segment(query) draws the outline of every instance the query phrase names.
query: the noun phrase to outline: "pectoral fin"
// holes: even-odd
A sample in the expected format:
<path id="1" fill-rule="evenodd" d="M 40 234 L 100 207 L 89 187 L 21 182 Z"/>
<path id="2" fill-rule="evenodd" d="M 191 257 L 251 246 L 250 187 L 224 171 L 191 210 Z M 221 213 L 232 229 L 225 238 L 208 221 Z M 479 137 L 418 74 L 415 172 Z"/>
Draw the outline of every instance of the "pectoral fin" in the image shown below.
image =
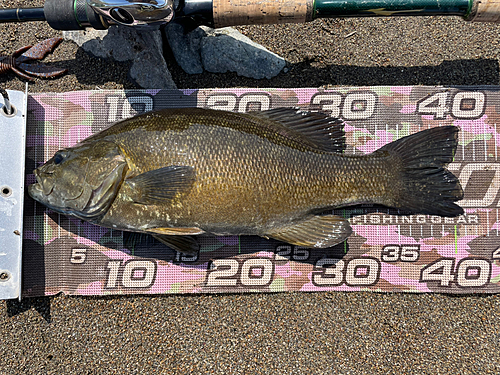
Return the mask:
<path id="1" fill-rule="evenodd" d="M 153 234 L 153 237 L 160 242 L 173 249 L 182 253 L 189 255 L 196 255 L 200 248 L 198 242 L 194 238 L 187 236 L 178 235 L 172 236 L 160 234 Z"/>
<path id="2" fill-rule="evenodd" d="M 348 221 L 340 216 L 332 215 L 327 215 L 323 216 L 315 216 L 305 221 L 286 227 L 282 227 L 275 231 L 266 234 L 266 236 L 295 245 L 313 248 L 325 248 L 330 247 L 342 242 L 349 237 L 352 231 Z"/>
<path id="3" fill-rule="evenodd" d="M 146 172 L 129 179 L 124 183 L 128 184 L 132 191 L 131 196 L 132 200 L 136 203 L 148 205 L 149 204 L 159 204 L 172 199 L 178 195 L 189 191 L 195 179 L 195 172 L 193 167 L 187 166 L 170 166 Z"/>

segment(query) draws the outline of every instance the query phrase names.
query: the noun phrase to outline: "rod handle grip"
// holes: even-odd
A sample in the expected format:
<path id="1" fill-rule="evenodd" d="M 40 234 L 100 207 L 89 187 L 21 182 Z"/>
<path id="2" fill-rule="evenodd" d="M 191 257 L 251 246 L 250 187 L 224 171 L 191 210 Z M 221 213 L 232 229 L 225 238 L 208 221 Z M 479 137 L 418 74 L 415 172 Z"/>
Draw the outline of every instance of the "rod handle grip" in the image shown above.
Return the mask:
<path id="1" fill-rule="evenodd" d="M 213 0 L 213 15 L 215 28 L 221 27 L 242 25 L 263 24 L 302 23 L 312 20 L 313 10 L 313 0 L 260 0 L 256 1 L 240 0 Z"/>
<path id="2" fill-rule="evenodd" d="M 500 0 L 474 0 L 471 13 L 467 18 L 468 21 L 477 22 L 481 22 L 500 23 Z"/>

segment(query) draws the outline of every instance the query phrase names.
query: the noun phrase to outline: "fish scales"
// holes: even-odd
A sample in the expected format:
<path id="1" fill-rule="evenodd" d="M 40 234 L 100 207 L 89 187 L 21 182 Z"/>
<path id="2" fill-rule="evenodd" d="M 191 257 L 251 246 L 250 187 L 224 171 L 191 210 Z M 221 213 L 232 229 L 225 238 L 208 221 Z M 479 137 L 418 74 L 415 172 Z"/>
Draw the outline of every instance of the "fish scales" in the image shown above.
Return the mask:
<path id="1" fill-rule="evenodd" d="M 38 183 L 30 187 L 30 194 L 36 199 L 61 212 L 80 217 L 100 225 L 119 229 L 151 233 L 164 242 L 188 253 L 193 251 L 193 243 L 174 243 L 165 236 L 203 233 L 260 235 L 307 247 L 325 247 L 332 246 L 348 237 L 351 231 L 348 221 L 335 215 L 316 215 L 332 208 L 362 203 L 377 203 L 392 207 L 453 216 L 463 211 L 454 202 L 464 196 L 458 180 L 443 167 L 452 160 L 456 148 L 457 128 L 447 127 L 421 132 L 389 144 L 369 155 L 346 155 L 335 151 L 343 148 L 343 133 L 339 132 L 331 118 L 317 114 L 300 114 L 293 110 L 273 110 L 260 113 L 244 114 L 192 108 L 163 110 L 145 114 L 120 122 L 101 132 L 88 138 L 73 149 L 63 150 L 35 172 Z"/>
<path id="2" fill-rule="evenodd" d="M 120 145 L 136 166 L 138 174 L 167 165 L 194 165 L 197 177 L 192 190 L 180 202 L 176 201 L 161 205 L 164 217 L 177 218 L 176 224 L 180 226 L 196 226 L 210 232 L 226 233 L 229 227 L 237 227 L 249 234 L 263 234 L 268 227 L 297 220 L 309 212 L 356 202 L 367 202 L 368 198 L 380 195 L 387 187 L 387 179 L 383 172 L 385 161 L 374 158 L 344 157 L 329 153 L 322 153 L 302 150 L 277 144 L 260 135 L 245 133 L 216 123 L 211 125 L 209 117 L 190 120 L 193 124 L 189 128 L 180 130 L 146 131 L 141 130 L 128 131 L 125 136 L 112 140 Z M 117 199 L 100 223 L 115 222 L 117 215 L 130 225 L 141 228 L 166 225 L 152 220 L 158 214 L 157 206 L 142 206 L 139 216 L 132 207 L 136 206 L 125 199 Z"/>

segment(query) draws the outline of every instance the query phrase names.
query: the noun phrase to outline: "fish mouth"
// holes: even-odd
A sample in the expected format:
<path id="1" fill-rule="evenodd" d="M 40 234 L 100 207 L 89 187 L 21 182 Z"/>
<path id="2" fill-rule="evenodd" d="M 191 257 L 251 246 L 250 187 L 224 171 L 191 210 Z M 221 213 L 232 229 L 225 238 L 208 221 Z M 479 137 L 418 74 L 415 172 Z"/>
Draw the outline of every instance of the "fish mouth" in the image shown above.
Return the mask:
<path id="1" fill-rule="evenodd" d="M 57 208 L 53 206 L 48 202 L 47 195 L 45 195 L 42 188 L 40 183 L 38 182 L 28 186 L 28 194 L 31 198 L 40 203 L 46 206 L 53 211 L 59 213 L 65 214 L 65 211 L 61 209 Z"/>
<path id="2" fill-rule="evenodd" d="M 126 167 L 126 163 L 121 163 L 113 169 L 111 173 L 105 178 L 97 188 L 93 189 L 87 184 L 77 191 L 73 191 L 76 196 L 70 198 L 66 197 L 64 199 L 53 195 L 55 185 L 52 173 L 46 173 L 35 169 L 34 173 L 37 182 L 28 186 L 28 194 L 36 201 L 43 204 L 52 210 L 56 212 L 77 217 L 91 222 L 97 220 L 106 213 L 113 201 L 121 184 Z"/>
<path id="3" fill-rule="evenodd" d="M 45 195 L 44 192 L 43 185 L 38 168 L 33 171 L 33 173 L 36 179 L 36 182 L 32 184 L 28 187 L 28 192 L 31 197 L 36 200 L 39 201 L 41 196 Z"/>
<path id="4" fill-rule="evenodd" d="M 55 184 L 53 183 L 52 172 L 41 172 L 37 169 L 33 171 L 36 181 L 36 182 L 28 186 L 28 195 L 33 199 L 38 202 L 43 204 L 52 210 L 56 212 L 66 214 L 70 208 L 66 207 L 67 208 L 58 207 L 58 205 L 53 205 L 51 194 L 53 193 Z M 70 200 L 74 200 L 80 198 L 83 194 L 83 188 L 79 193 L 77 197 Z"/>
<path id="5" fill-rule="evenodd" d="M 40 182 L 37 181 L 36 183 L 32 184 L 28 187 L 28 194 L 35 200 L 40 202 L 43 200 L 41 199 L 43 196 L 43 190 L 41 186 Z"/>
<path id="6" fill-rule="evenodd" d="M 43 180 L 41 176 L 38 168 L 33 171 L 33 173 L 36 179 L 36 183 L 32 184 L 28 189 L 28 191 L 31 195 L 30 191 L 35 190 L 37 194 L 40 194 L 46 196 L 50 195 L 52 193 L 54 186 L 54 184 L 47 184 L 47 180 L 51 178 L 52 173 L 48 172 L 41 172 L 45 174 L 44 178 Z"/>

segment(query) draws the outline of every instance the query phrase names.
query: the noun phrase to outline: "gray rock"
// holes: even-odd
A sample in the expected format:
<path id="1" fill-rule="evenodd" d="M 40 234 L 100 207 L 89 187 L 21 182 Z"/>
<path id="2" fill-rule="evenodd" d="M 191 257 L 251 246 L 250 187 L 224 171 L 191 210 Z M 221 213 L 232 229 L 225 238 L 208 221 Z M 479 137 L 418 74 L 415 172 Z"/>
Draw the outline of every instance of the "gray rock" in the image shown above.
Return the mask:
<path id="1" fill-rule="evenodd" d="M 184 27 L 176 22 L 170 22 L 165 29 L 165 34 L 171 49 L 177 62 L 186 73 L 191 74 L 199 74 L 203 72 L 203 68 L 201 60 L 201 39 L 206 36 L 206 32 L 202 28 L 198 27 L 190 33 L 184 34 Z"/>
<path id="2" fill-rule="evenodd" d="M 284 68 L 286 63 L 284 59 L 268 50 L 264 47 L 254 42 L 233 28 L 211 29 L 204 27 L 208 37 L 203 38 L 201 42 L 201 57 L 204 68 L 208 71 L 218 73 L 224 73 L 228 71 L 236 72 L 239 75 L 256 79 L 268 78 L 269 79 L 277 75 Z"/>
<path id="3" fill-rule="evenodd" d="M 162 53 L 163 49 L 163 43 L 160 31 L 143 31 L 128 27 L 111 26 L 108 30 L 64 31 L 63 37 L 76 43 L 87 52 L 101 58 L 111 58 L 117 61 L 133 61 L 129 72 L 130 76 L 140 87 L 147 88 L 155 88 L 176 89 L 176 85 L 173 81 Z"/>
<path id="4" fill-rule="evenodd" d="M 256 79 L 271 78 L 277 75 L 284 68 L 286 63 L 284 59 L 251 40 L 239 32 L 232 28 L 213 29 L 202 26 L 185 35 L 183 26 L 172 23 L 166 27 L 166 35 L 177 62 L 189 74 L 200 73 L 205 69 L 210 72 L 218 73 L 235 72 L 239 75 Z"/>

